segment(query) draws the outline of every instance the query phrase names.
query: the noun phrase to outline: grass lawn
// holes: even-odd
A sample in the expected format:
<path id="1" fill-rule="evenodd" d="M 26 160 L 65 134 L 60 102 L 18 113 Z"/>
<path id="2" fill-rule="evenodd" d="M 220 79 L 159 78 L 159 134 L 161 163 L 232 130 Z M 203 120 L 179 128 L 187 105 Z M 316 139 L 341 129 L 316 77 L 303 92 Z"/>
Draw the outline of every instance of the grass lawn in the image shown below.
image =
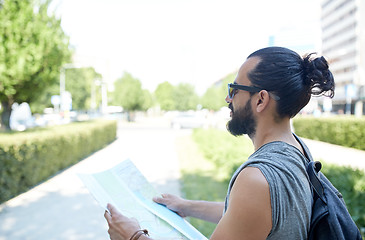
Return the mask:
<path id="1" fill-rule="evenodd" d="M 177 144 L 181 173 L 182 194 L 186 199 L 217 201 L 224 201 L 227 189 L 226 183 L 221 179 L 217 178 L 214 164 L 205 159 L 195 143 L 190 136 L 185 136 L 177 139 L 176 145 Z M 209 238 L 215 228 L 216 224 L 211 223 L 193 218 L 188 218 L 189 222 L 203 234 Z"/>
<path id="2" fill-rule="evenodd" d="M 243 138 L 234 138 L 225 131 L 215 130 L 204 131 L 196 130 L 192 136 L 185 136 L 177 139 L 176 145 L 178 153 L 181 172 L 181 181 L 183 198 L 198 200 L 217 201 L 224 202 L 230 177 L 233 170 L 232 164 L 236 167 L 237 161 L 233 164 L 232 159 L 232 152 L 235 156 L 239 155 L 238 162 L 242 163 L 253 150 L 250 140 Z M 188 221 L 207 237 L 210 236 L 215 228 L 216 224 L 203 221 L 198 219 L 190 218 Z M 231 156 L 224 155 L 222 158 L 211 161 L 214 155 L 220 155 L 225 152 Z M 246 148 L 240 146 L 240 151 L 238 145 L 242 145 L 242 143 L 250 145 Z M 226 165 L 227 158 L 230 163 Z M 232 140 L 227 142 L 227 138 Z M 210 135 L 206 136 L 209 131 Z M 214 149 L 207 150 L 212 147 Z M 202 144 L 197 144 L 197 141 Z"/>

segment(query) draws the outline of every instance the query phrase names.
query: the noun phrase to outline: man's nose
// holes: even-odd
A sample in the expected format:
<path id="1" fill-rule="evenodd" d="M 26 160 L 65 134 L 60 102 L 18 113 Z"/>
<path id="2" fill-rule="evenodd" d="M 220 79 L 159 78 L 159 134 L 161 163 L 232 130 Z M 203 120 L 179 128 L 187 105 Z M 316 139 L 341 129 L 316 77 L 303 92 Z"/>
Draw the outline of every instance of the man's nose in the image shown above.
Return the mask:
<path id="1" fill-rule="evenodd" d="M 228 93 L 225 99 L 226 103 L 231 103 L 232 101 L 232 100 L 228 95 Z"/>

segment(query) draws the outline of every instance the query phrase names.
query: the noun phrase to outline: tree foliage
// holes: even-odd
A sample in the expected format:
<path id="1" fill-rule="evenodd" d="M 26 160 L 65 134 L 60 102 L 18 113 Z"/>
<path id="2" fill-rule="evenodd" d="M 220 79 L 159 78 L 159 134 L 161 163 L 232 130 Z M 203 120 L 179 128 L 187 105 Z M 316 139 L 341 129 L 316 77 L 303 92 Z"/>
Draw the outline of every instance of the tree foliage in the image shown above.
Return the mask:
<path id="1" fill-rule="evenodd" d="M 142 104 L 141 110 L 146 111 L 153 106 L 154 102 L 153 96 L 152 95 L 148 90 L 144 89 L 143 91 L 142 89 L 143 98 L 144 100 Z"/>
<path id="2" fill-rule="evenodd" d="M 149 98 L 146 92 L 148 90 L 143 90 L 141 82 L 130 74 L 125 72 L 123 76 L 114 83 L 115 88 L 112 96 L 113 100 L 112 101 L 114 105 L 122 106 L 124 110 L 128 111 L 145 110 L 152 106 L 152 99 L 146 99 L 146 97 Z M 150 101 L 150 104 L 147 103 Z"/>
<path id="3" fill-rule="evenodd" d="M 209 88 L 208 88 L 202 98 L 202 104 L 203 108 L 215 111 L 219 110 L 222 107 L 226 105 L 226 103 L 224 99 L 225 95 L 223 90 L 222 87 L 218 86 L 213 86 Z"/>
<path id="4" fill-rule="evenodd" d="M 169 111 L 174 110 L 184 111 L 197 109 L 198 104 L 201 104 L 203 108 L 215 111 L 217 111 L 221 108 L 228 105 L 225 101 L 225 97 L 227 96 L 227 84 L 234 82 L 237 73 L 234 72 L 228 75 L 220 81 L 219 85 L 214 85 L 207 89 L 204 95 L 200 98 L 196 93 L 193 85 L 186 83 L 181 83 L 175 86 L 168 82 L 164 82 L 158 85 L 155 91 L 155 96 L 157 101 L 160 106 L 161 110 Z"/>
<path id="5" fill-rule="evenodd" d="M 72 99 L 72 110 L 84 110 L 91 109 L 100 105 L 101 101 L 101 82 L 102 76 L 96 72 L 94 68 L 89 67 L 85 68 L 73 68 L 65 70 L 65 90 L 71 93 Z M 55 82 L 54 84 L 50 84 L 44 92 L 40 93 L 40 96 L 31 103 L 30 106 L 33 113 L 41 113 L 45 108 L 49 107 L 53 107 L 51 100 L 52 95 L 60 95 L 60 89 L 59 82 Z"/>
<path id="6" fill-rule="evenodd" d="M 221 107 L 226 106 L 228 105 L 225 101 L 225 99 L 227 95 L 227 84 L 229 83 L 233 83 L 236 75 L 236 73 L 231 73 L 221 80 L 220 84 L 218 86 L 214 85 L 207 89 L 201 100 L 203 108 L 216 111 L 220 109 Z"/>
<path id="7" fill-rule="evenodd" d="M 60 24 L 60 20 L 53 15 L 48 15 L 48 9 L 49 1 L 42 2 L 37 4 L 31 0 L 2 0 L 0 5 L 0 99 L 2 106 L 2 126 L 9 128 L 9 119 L 11 111 L 11 107 L 14 102 L 26 102 L 30 103 L 37 99 L 48 86 L 59 80 L 59 70 L 62 64 L 70 59 L 71 53 L 68 47 L 68 38 L 63 31 Z"/>
<path id="8" fill-rule="evenodd" d="M 158 85 L 155 91 L 155 95 L 156 99 L 160 106 L 161 110 L 169 111 L 171 110 L 175 110 L 175 102 L 173 98 L 174 92 L 174 86 L 170 83 L 166 81 Z"/>
<path id="9" fill-rule="evenodd" d="M 181 111 L 194 110 L 196 109 L 199 102 L 199 98 L 195 91 L 194 86 L 190 84 L 186 83 L 180 83 L 179 85 L 175 86 L 168 82 L 164 82 L 159 84 L 155 91 L 155 95 L 158 103 L 160 106 L 161 110 L 169 111 L 172 110 L 177 110 Z"/>
<path id="10" fill-rule="evenodd" d="M 196 110 L 199 102 L 199 98 L 195 91 L 194 86 L 190 84 L 186 83 L 179 83 L 174 89 L 173 99 L 175 103 L 176 109 L 176 110 L 183 111 L 192 110 Z"/>
<path id="11" fill-rule="evenodd" d="M 95 93 L 95 101 L 100 102 L 100 90 L 101 78 L 102 78 L 101 74 L 97 73 L 94 68 L 89 67 L 87 68 L 77 68 L 67 69 L 65 73 L 65 90 L 71 93 L 72 99 L 72 108 L 76 110 L 85 110 L 91 108 L 91 95 Z"/>
<path id="12" fill-rule="evenodd" d="M 43 113 L 45 108 L 52 108 L 53 106 L 51 102 L 51 97 L 54 95 L 59 95 L 60 93 L 60 88 L 59 83 L 52 83 L 54 84 L 50 84 L 44 91 L 39 93 L 39 96 L 30 103 L 31 112 L 34 114 L 35 113 L 39 113 L 39 114 Z"/>

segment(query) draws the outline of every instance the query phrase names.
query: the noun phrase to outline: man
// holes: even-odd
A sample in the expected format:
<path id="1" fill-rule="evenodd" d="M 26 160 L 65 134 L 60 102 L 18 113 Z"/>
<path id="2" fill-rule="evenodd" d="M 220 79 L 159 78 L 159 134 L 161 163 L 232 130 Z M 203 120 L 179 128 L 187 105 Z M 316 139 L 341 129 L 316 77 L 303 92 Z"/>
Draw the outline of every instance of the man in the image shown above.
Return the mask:
<path id="1" fill-rule="evenodd" d="M 232 178 L 225 203 L 186 200 L 176 196 L 167 194 L 154 198 L 155 202 L 160 203 L 184 217 L 189 216 L 217 223 L 217 226 L 210 239 L 306 239 L 310 224 L 312 199 L 307 174 L 305 168 L 308 162 L 306 148 L 304 144 L 291 132 L 290 121 L 309 101 L 312 94 L 317 95 L 329 93 L 330 98 L 334 93 L 334 81 L 326 60 L 322 57 L 313 58 L 310 54 L 303 59 L 296 53 L 286 48 L 274 47 L 268 47 L 257 51 L 251 54 L 240 68 L 234 83 L 228 85 L 228 93 L 226 100 L 231 110 L 231 119 L 226 126 L 229 132 L 236 136 L 247 134 L 253 142 L 255 151 L 249 158 L 236 172 Z M 109 232 L 111 239 L 150 239 L 145 232 L 141 231 L 138 223 L 122 215 L 113 206 L 108 205 L 110 212 L 104 215 L 109 225 Z"/>

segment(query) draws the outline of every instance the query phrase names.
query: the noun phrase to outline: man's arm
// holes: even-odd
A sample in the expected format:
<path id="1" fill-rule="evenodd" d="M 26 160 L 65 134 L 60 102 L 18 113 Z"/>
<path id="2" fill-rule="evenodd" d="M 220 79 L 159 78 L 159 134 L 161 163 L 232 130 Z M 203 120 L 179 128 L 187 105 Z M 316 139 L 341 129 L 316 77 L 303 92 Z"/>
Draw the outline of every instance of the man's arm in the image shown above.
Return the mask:
<path id="1" fill-rule="evenodd" d="M 170 209 L 176 212 L 183 217 L 190 216 L 195 217 L 199 217 L 206 220 L 214 222 L 218 222 L 222 215 L 223 207 L 223 203 L 208 202 L 202 201 L 196 201 L 186 200 L 171 194 L 163 194 L 162 197 L 158 197 L 154 198 L 154 201 L 166 205 Z M 109 211 L 105 211 L 104 216 L 108 223 L 109 228 L 108 232 L 111 240 L 126 240 L 130 239 L 132 235 L 141 229 L 138 223 L 135 219 L 129 218 L 120 213 L 113 205 L 109 204 L 107 207 Z M 142 240 L 147 240 L 152 239 L 144 234 L 137 239 Z"/>
<path id="2" fill-rule="evenodd" d="M 241 171 L 236 180 L 232 188 L 230 196 L 229 205 L 226 213 L 218 224 L 217 227 L 211 237 L 212 240 L 219 239 L 228 239 L 232 240 L 239 239 L 266 239 L 270 232 L 272 227 L 272 218 L 269 186 L 265 178 L 259 169 L 248 167 Z"/>
<path id="3" fill-rule="evenodd" d="M 188 216 L 195 217 L 218 223 L 217 227 L 211 237 L 212 240 L 228 239 L 232 240 L 239 239 L 266 239 L 272 228 L 272 219 L 269 186 L 265 178 L 259 169 L 248 167 L 241 171 L 236 180 L 231 191 L 229 205 L 226 213 L 222 218 L 224 203 L 186 200 L 170 194 L 165 194 L 160 197 L 154 198 L 154 201 L 163 204 L 183 217 Z M 109 234 L 112 240 L 122 240 L 129 239 L 134 232 L 140 229 L 138 224 L 135 220 L 125 217 L 112 206 L 107 205 L 111 215 L 106 211 L 104 215 L 109 225 Z M 140 238 L 142 240 L 152 239 L 143 234 Z"/>
<path id="4" fill-rule="evenodd" d="M 215 223 L 218 223 L 221 219 L 224 207 L 224 202 L 215 202 L 192 200 L 187 200 L 174 195 L 168 194 L 162 194 L 161 197 L 156 197 L 152 200 L 163 205 L 164 205 L 171 210 L 177 212 L 180 216 L 185 217 L 192 217 L 197 218 Z"/>

